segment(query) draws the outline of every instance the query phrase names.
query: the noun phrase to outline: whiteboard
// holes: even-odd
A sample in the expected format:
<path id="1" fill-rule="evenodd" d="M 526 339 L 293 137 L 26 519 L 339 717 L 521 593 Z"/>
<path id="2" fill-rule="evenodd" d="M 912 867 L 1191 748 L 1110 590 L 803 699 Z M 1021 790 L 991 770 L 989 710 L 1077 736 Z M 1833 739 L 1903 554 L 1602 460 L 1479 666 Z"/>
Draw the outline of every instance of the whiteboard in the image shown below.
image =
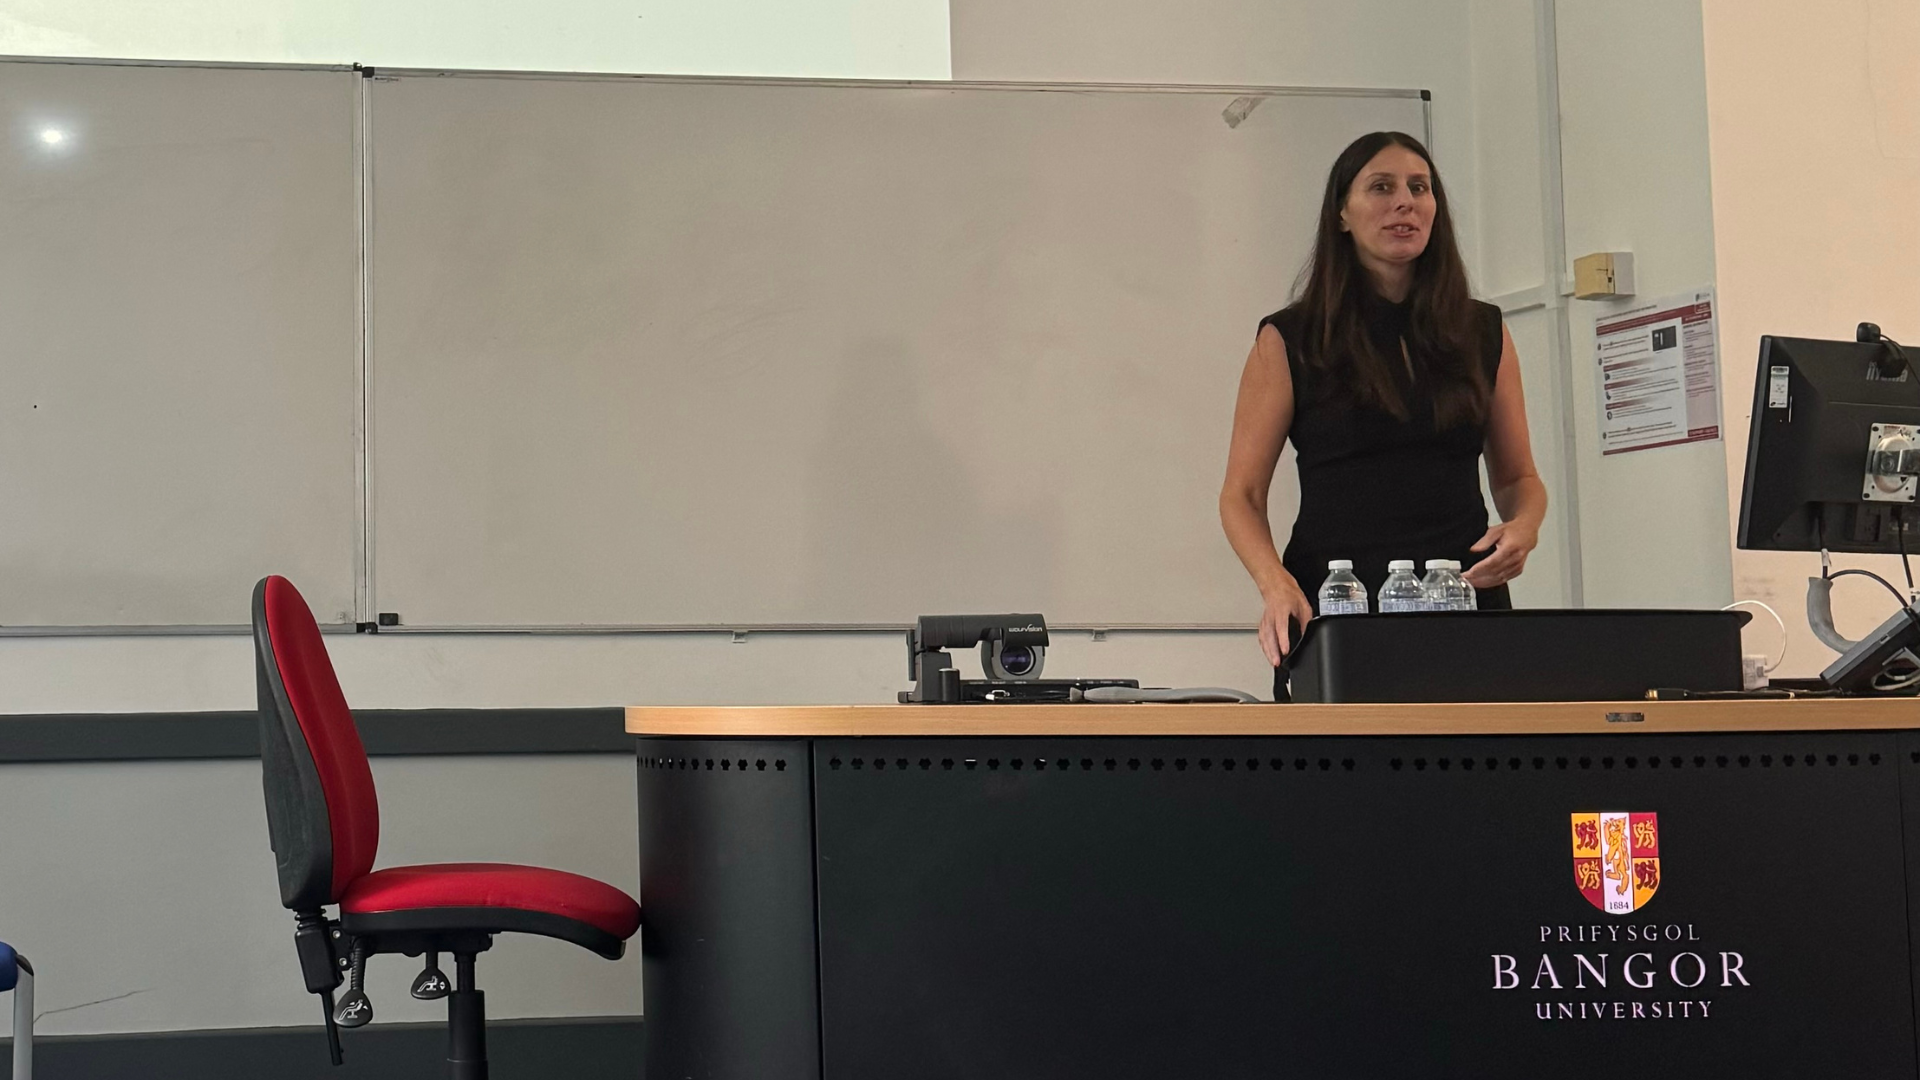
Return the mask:
<path id="1" fill-rule="evenodd" d="M 0 146 L 0 582 L 0 623 L 10 627 L 244 625 L 253 581 L 273 571 L 297 580 L 323 622 L 352 622 L 357 555 L 356 396 L 359 251 L 356 175 L 359 76 L 344 70 L 261 70 L 21 61 L 0 63 L 6 139 Z"/>
<path id="2" fill-rule="evenodd" d="M 384 73 L 368 85 L 372 588 L 377 607 L 416 627 L 897 625 L 925 612 L 1039 610 L 1058 623 L 1122 626 L 1251 623 L 1259 599 L 1224 539 L 1216 511 L 1239 373 L 1261 317 L 1280 306 L 1308 252 L 1325 171 L 1349 140 L 1372 129 L 1425 130 L 1418 92 L 1294 92 L 1265 90 L 584 78 Z M 1275 520 L 1291 519 L 1290 469 L 1275 491 Z"/>

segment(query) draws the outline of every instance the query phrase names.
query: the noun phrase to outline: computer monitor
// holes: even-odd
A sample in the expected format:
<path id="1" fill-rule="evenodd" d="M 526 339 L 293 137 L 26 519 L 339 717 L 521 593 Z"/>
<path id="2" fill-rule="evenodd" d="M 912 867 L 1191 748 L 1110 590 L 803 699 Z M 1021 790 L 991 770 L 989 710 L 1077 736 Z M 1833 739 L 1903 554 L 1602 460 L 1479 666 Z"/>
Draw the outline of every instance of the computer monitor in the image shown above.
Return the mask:
<path id="1" fill-rule="evenodd" d="M 1738 546 L 1743 549 L 1901 554 L 1920 550 L 1920 377 L 1896 348 L 1880 341 L 1840 341 L 1762 336 L 1739 523 Z M 1906 679 L 1885 680 L 1895 664 L 1912 665 L 1920 645 L 1920 612 L 1909 605 L 1847 651 L 1821 673 L 1825 684 L 1847 692 L 1872 693 L 1908 684 Z M 1824 580 L 1810 581 L 1809 614 L 1825 606 Z"/>
<path id="2" fill-rule="evenodd" d="M 1889 345 L 1879 342 L 1840 341 L 1766 336 L 1761 341 L 1737 540 L 1741 549 L 1900 554 L 1903 546 L 1920 555 L 1920 506 L 1916 506 L 1916 477 L 1899 473 L 1920 460 L 1920 377 L 1903 362 L 1890 362 Z M 1903 447 L 1917 451 L 1901 457 Z"/>

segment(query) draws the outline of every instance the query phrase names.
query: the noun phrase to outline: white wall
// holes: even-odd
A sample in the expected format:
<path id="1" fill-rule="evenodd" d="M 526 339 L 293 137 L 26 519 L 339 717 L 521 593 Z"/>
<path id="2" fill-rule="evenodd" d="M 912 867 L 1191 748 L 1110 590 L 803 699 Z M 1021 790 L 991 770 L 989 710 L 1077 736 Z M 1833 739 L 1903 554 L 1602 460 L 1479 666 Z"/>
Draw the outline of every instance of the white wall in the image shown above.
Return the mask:
<path id="1" fill-rule="evenodd" d="M 1573 558 L 1569 524 L 1578 512 L 1567 477 L 1572 458 L 1560 398 L 1565 383 L 1564 358 L 1558 351 L 1557 313 L 1547 303 L 1546 217 L 1543 212 L 1541 114 L 1534 0 L 1474 0 L 1470 6 L 1472 99 L 1479 181 L 1480 260 L 1475 279 L 1477 293 L 1488 299 L 1508 298 L 1506 322 L 1520 360 L 1536 466 L 1549 491 L 1550 509 L 1526 573 L 1512 585 L 1516 604 L 1529 607 L 1573 606 Z"/>
<path id="2" fill-rule="evenodd" d="M 946 0 L 315 0 L 170 0 L 164 4 L 132 0 L 0 0 L 0 54 L 246 62 L 351 63 L 403 67 L 917 79 L 945 79 L 949 60 Z"/>
<path id="3" fill-rule="evenodd" d="M 1698 4 L 1669 0 L 1560 0 L 1557 5 L 1566 231 L 1569 258 L 1596 251 L 1632 251 L 1641 299 L 1697 289 L 1715 282 L 1715 257 L 1701 13 Z M 1592 331 L 1596 317 L 1631 306 L 1632 301 L 1574 302 L 1572 404 L 1577 428 L 1583 582 L 1588 607 L 1719 607 L 1732 600 L 1724 442 L 1714 441 L 1602 457 L 1599 451 Z"/>
<path id="4" fill-rule="evenodd" d="M 1720 268 L 1726 413 L 1730 428 L 1726 466 L 1729 489 L 1738 494 L 1743 477 L 1758 344 L 1762 334 L 1849 339 L 1859 321 L 1874 321 L 1903 343 L 1920 339 L 1920 217 L 1913 212 L 1914 193 L 1920 189 L 1920 5 L 1904 0 L 1811 5 L 1784 0 L 1707 0 L 1704 7 L 1707 88 L 1711 119 L 1714 233 Z M 1805 579 L 1818 574 L 1818 555 L 1733 551 L 1735 592 L 1771 603 L 1790 624 L 1790 645 L 1780 674 L 1816 675 L 1835 655 L 1814 639 L 1804 617 Z M 1842 633 L 1858 639 L 1891 614 L 1892 598 L 1872 582 L 1849 577 L 1834 587 L 1835 619 Z M 1899 562 L 1891 557 L 1839 557 L 1836 565 L 1868 568 L 1899 583 Z M 1764 615 L 1765 633 L 1750 637 L 1757 650 L 1777 654 L 1778 635 Z M 1737 519 L 1738 498 L 1729 507 L 1730 520 Z"/>
<path id="5" fill-rule="evenodd" d="M 35 962 L 39 1035 L 318 1024 L 320 1005 L 303 987 L 292 943 L 292 915 L 280 907 L 256 761 L 0 765 L 0 933 Z M 450 861 L 522 861 L 595 876 L 632 892 L 639 888 L 633 763 L 624 755 L 375 759 L 374 777 L 381 796 L 381 865 Z M 622 1015 L 641 1011 L 638 948 L 612 963 L 568 943 L 507 934 L 482 959 L 477 973 L 491 1016 Z M 370 960 L 368 989 L 380 1021 L 444 1021 L 443 1004 L 412 1001 L 407 988 L 419 961 L 385 955 Z M 0 1010 L 0 1036 L 10 1034 L 11 1009 Z"/>
<path id="6" fill-rule="evenodd" d="M 1489 298 L 1536 288 L 1545 280 L 1540 159 L 1539 102 L 1534 0 L 1474 0 L 1469 4 L 1471 101 L 1479 201 L 1472 219 L 1478 222 L 1480 260 L 1474 282 L 1478 293 Z"/>

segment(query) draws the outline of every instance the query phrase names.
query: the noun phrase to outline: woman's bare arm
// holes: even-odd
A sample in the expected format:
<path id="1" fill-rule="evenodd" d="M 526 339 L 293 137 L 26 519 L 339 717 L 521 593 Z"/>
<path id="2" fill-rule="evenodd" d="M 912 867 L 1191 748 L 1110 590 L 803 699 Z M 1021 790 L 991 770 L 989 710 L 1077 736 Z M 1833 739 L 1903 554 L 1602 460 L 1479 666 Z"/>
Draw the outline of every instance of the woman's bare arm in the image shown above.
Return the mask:
<path id="1" fill-rule="evenodd" d="M 1485 451 L 1493 501 L 1502 519 L 1472 549 L 1479 552 L 1491 548 L 1493 552 L 1464 575 L 1475 588 L 1492 588 L 1520 575 L 1532 550 L 1537 546 L 1539 532 L 1548 508 L 1548 494 L 1533 460 L 1519 360 L 1510 333 L 1502 326 L 1502 352 L 1491 403 Z"/>
<path id="2" fill-rule="evenodd" d="M 1259 637 L 1270 662 L 1277 666 L 1290 647 L 1285 621 L 1291 617 L 1304 627 L 1313 610 L 1292 575 L 1285 569 L 1278 554 L 1268 516 L 1268 496 L 1276 466 L 1290 430 L 1294 409 L 1293 389 L 1283 338 L 1272 326 L 1262 327 L 1244 368 L 1239 389 L 1225 481 L 1219 501 L 1221 519 L 1227 538 L 1262 594 L 1264 608 Z"/>

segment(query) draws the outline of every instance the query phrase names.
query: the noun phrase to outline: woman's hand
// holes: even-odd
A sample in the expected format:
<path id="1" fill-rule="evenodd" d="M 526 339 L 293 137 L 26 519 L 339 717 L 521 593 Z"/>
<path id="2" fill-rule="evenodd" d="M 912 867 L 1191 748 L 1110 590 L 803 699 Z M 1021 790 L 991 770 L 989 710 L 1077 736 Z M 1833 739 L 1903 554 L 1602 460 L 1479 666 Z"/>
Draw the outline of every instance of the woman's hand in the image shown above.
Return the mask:
<path id="1" fill-rule="evenodd" d="M 1538 543 L 1538 527 L 1523 521 L 1511 521 L 1495 525 L 1470 549 L 1476 553 L 1491 549 L 1492 553 L 1463 573 L 1465 580 L 1477 590 L 1490 589 L 1505 584 L 1523 573 L 1528 556 Z"/>
<path id="2" fill-rule="evenodd" d="M 1277 668 L 1292 647 L 1289 626 L 1290 621 L 1297 623 L 1302 630 L 1313 617 L 1313 608 L 1298 584 L 1289 574 L 1264 591 L 1265 605 L 1258 632 L 1260 643 L 1271 665 Z"/>

